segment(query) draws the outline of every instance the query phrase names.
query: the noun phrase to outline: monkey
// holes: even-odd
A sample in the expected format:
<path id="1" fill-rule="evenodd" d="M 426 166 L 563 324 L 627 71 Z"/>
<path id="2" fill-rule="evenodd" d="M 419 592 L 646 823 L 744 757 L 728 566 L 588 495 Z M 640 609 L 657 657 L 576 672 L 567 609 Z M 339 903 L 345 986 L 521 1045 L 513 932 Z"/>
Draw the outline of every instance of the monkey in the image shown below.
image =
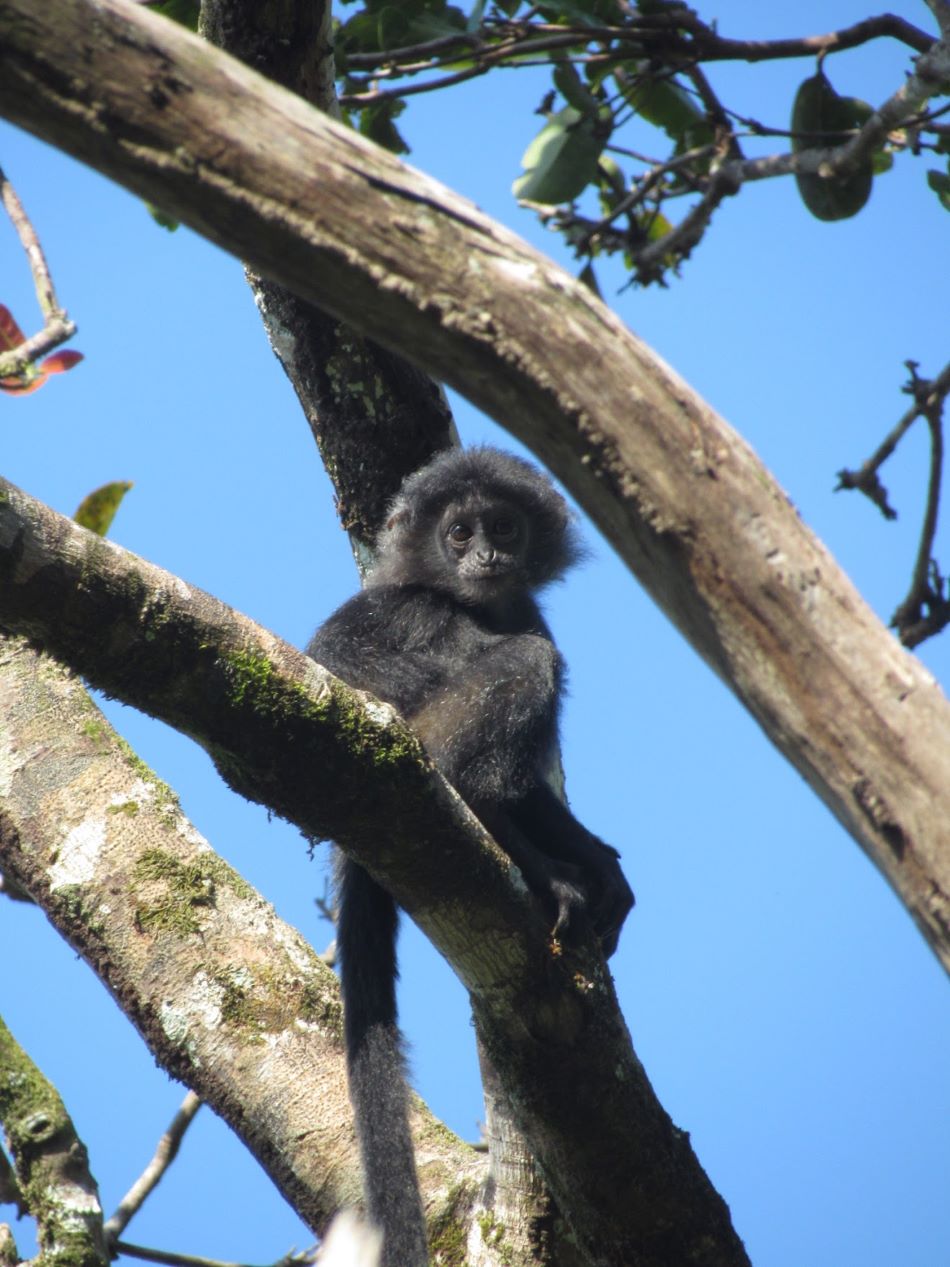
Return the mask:
<path id="1" fill-rule="evenodd" d="M 578 561 L 582 553 L 567 505 L 545 475 L 525 461 L 495 449 L 446 450 L 403 482 L 378 536 L 376 561 L 363 589 L 335 612 L 316 632 L 306 652 L 342 680 L 393 705 L 417 733 L 434 763 L 511 858 L 549 913 L 555 937 L 592 928 L 609 958 L 634 899 L 614 849 L 583 827 L 553 789 L 564 665 L 534 596 Z M 383 1267 L 425 1267 L 427 1259 L 425 1226 L 408 1123 L 408 1096 L 395 999 L 397 908 L 392 898 L 359 866 L 337 850 L 338 944 L 350 1095 L 354 1108 L 369 1216 L 383 1229 Z"/>

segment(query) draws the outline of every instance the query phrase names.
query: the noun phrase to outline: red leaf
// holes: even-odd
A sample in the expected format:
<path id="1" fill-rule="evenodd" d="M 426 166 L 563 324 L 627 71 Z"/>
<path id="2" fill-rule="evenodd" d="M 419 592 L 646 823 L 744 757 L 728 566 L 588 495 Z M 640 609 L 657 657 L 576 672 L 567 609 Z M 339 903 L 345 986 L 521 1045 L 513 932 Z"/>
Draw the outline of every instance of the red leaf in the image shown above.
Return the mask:
<path id="1" fill-rule="evenodd" d="M 47 380 L 47 374 L 42 370 L 38 370 L 35 375 L 29 378 L 15 376 L 0 379 L 0 390 L 6 393 L 20 396 L 30 394 L 39 389 Z"/>
<path id="2" fill-rule="evenodd" d="M 4 350 L 11 350 L 25 342 L 25 336 L 21 330 L 7 307 L 0 303 L 0 346 Z"/>
<path id="3" fill-rule="evenodd" d="M 53 354 L 44 359 L 38 368 L 45 375 L 65 372 L 84 359 L 83 354 L 76 351 L 67 350 L 62 352 Z"/>

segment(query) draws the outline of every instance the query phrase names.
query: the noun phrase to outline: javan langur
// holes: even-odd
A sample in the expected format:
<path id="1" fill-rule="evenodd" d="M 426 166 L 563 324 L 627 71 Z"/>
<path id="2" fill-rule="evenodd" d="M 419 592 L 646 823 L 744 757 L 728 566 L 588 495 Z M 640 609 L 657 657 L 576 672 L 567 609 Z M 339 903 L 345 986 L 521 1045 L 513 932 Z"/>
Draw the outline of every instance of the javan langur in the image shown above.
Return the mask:
<path id="1" fill-rule="evenodd" d="M 436 765 L 510 856 L 547 909 L 557 935 L 591 926 L 609 957 L 634 899 L 614 851 L 577 821 L 548 782 L 555 761 L 563 665 L 534 595 L 577 561 L 579 553 L 566 504 L 543 474 L 519 459 L 492 449 L 446 451 L 404 481 L 377 541 L 378 559 L 364 589 L 328 618 L 307 647 L 310 655 L 343 680 L 392 704 L 415 729 Z M 408 1126 L 406 1085 L 395 1001 L 397 912 L 394 901 L 360 866 L 339 854 L 337 868 L 339 911 L 338 931 L 350 1089 L 362 1155 L 368 1211 L 384 1232 L 384 1267 L 423 1267 L 427 1262 L 425 1229 Z"/>

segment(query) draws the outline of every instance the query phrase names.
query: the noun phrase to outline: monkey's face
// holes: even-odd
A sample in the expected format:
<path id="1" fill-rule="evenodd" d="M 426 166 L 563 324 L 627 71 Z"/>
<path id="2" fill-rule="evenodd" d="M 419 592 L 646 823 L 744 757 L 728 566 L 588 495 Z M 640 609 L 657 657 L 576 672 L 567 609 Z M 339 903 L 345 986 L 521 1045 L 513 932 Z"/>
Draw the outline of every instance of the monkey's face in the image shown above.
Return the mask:
<path id="1" fill-rule="evenodd" d="M 454 581 L 453 588 L 460 601 L 475 604 L 489 602 L 526 587 L 526 563 L 529 533 L 526 517 L 518 507 L 501 500 L 487 501 L 473 498 L 448 506 L 439 520 L 437 532 L 439 550 Z"/>

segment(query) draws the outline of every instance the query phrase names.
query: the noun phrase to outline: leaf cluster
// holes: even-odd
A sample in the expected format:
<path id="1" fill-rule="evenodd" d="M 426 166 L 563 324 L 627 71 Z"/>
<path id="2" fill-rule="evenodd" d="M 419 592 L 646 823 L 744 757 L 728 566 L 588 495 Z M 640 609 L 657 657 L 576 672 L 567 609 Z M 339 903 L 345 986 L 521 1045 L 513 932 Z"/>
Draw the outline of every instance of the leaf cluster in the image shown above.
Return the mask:
<path id="1" fill-rule="evenodd" d="M 793 174 L 804 208 L 822 221 L 855 216 L 870 198 L 874 180 L 891 166 L 895 153 L 947 152 L 947 131 L 937 121 L 950 104 L 910 101 L 903 117 L 883 123 L 871 103 L 838 93 L 822 63 L 827 55 L 879 38 L 897 38 L 924 55 L 935 39 L 895 17 L 872 18 L 829 36 L 774 41 L 728 39 L 679 0 L 641 0 L 632 6 L 615 0 L 549 0 L 536 4 L 476 0 L 467 11 L 445 0 L 364 0 L 337 23 L 334 46 L 345 114 L 362 133 L 398 153 L 410 149 L 396 122 L 412 95 L 437 90 L 498 69 L 542 65 L 550 71 L 550 86 L 537 108 L 543 124 L 527 141 L 520 175 L 513 174 L 513 193 L 569 241 L 592 284 L 595 258 L 619 254 L 635 283 L 664 282 L 701 239 L 716 206 L 750 180 Z M 796 57 L 814 63 L 783 118 L 764 124 L 718 96 L 710 75 L 715 62 Z M 950 211 L 950 168 L 927 173 L 927 184 Z M 779 154 L 748 158 L 743 147 L 769 137 L 779 138 Z M 645 135 L 652 138 L 648 152 L 633 145 Z"/>

